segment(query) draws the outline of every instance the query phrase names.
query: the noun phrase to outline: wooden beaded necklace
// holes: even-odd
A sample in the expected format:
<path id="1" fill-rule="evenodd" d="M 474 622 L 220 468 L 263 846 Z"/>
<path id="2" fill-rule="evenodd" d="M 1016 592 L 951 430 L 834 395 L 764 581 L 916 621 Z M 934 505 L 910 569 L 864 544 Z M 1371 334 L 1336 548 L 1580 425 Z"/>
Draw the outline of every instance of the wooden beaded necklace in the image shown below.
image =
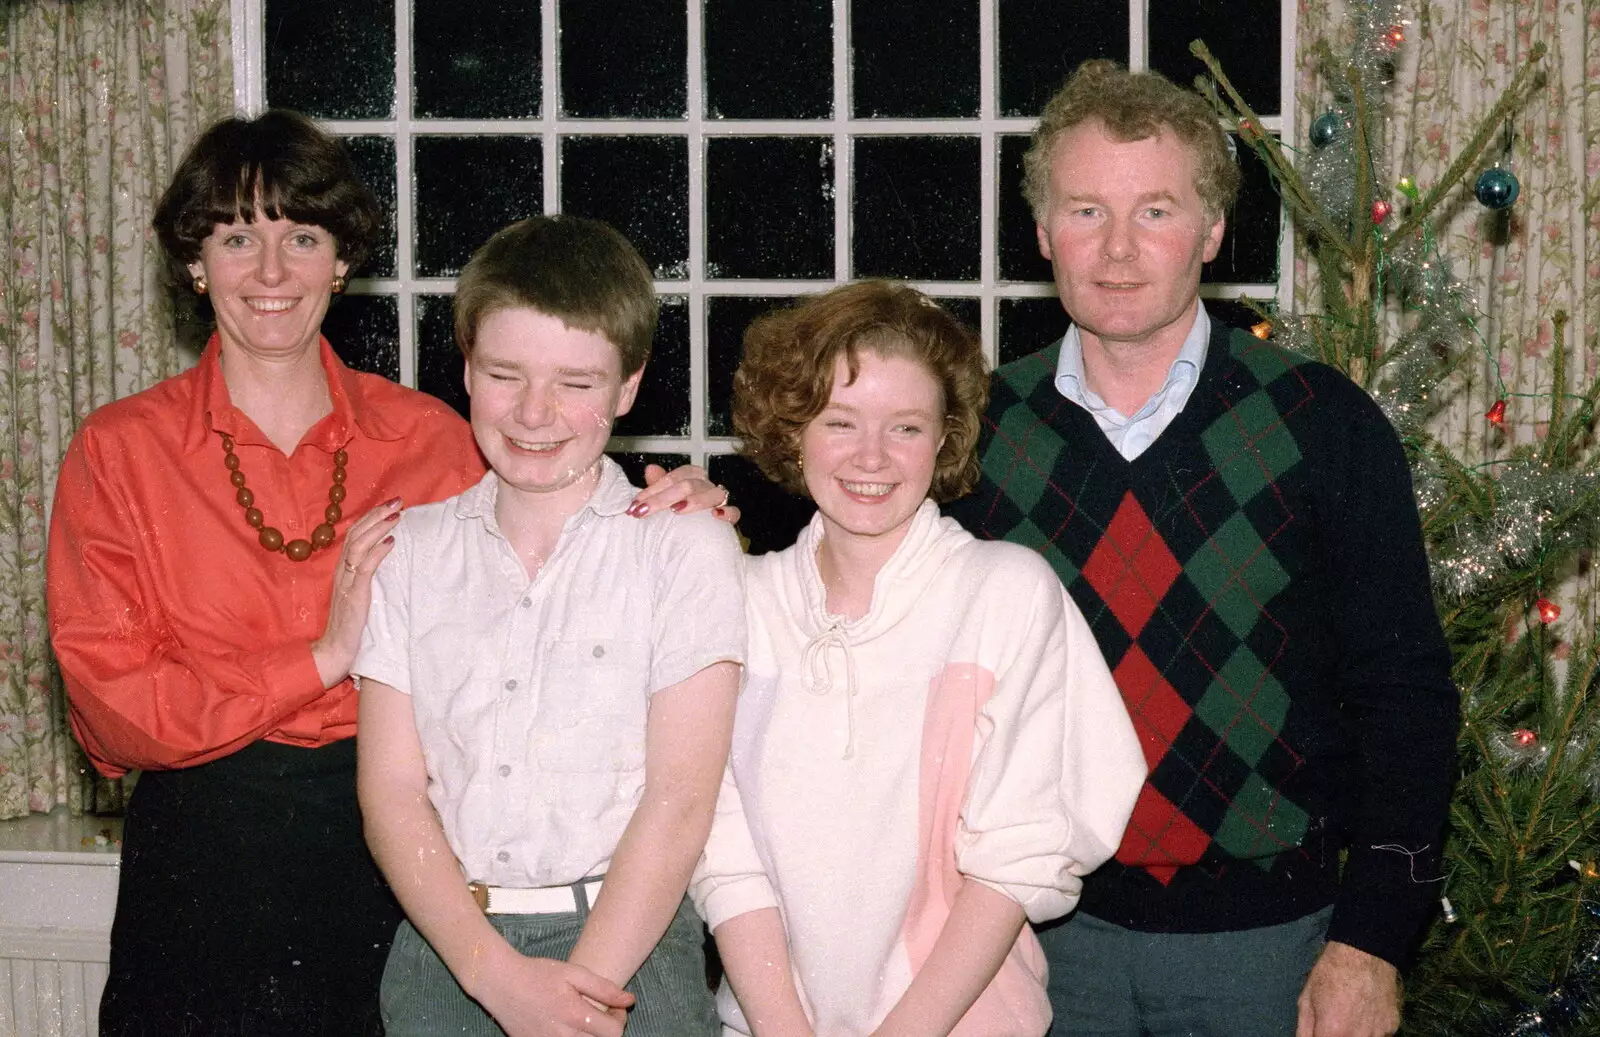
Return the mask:
<path id="1" fill-rule="evenodd" d="M 281 531 L 266 524 L 262 511 L 256 507 L 253 491 L 248 488 L 231 437 L 223 433 L 224 464 L 230 471 L 230 481 L 236 490 L 235 499 L 244 510 L 245 521 L 258 532 L 258 541 L 266 551 L 282 552 L 292 561 L 303 561 L 310 557 L 314 550 L 329 547 L 336 538 L 335 524 L 342 518 L 341 502 L 346 498 L 346 474 L 347 452 L 341 448 L 334 455 L 334 467 L 328 496 L 329 502 L 323 513 L 325 521 L 314 527 L 310 539 L 285 540 Z"/>

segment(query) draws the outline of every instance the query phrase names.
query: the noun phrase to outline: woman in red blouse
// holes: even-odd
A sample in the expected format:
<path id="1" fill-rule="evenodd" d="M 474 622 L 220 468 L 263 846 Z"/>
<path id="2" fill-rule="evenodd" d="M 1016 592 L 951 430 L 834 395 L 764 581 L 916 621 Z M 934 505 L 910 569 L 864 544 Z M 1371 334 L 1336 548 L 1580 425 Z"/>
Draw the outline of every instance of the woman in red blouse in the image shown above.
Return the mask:
<path id="1" fill-rule="evenodd" d="M 400 914 L 363 844 L 354 786 L 356 694 L 348 675 L 365 620 L 372 573 L 390 547 L 388 532 L 402 507 L 457 494 L 485 470 L 466 423 L 439 400 L 343 365 L 319 331 L 326 308 L 369 252 L 382 216 L 340 143 L 297 114 L 273 110 L 254 120 L 229 119 L 209 129 L 182 162 L 153 221 L 176 276 L 211 303 L 218 326 L 195 368 L 90 414 L 70 446 L 59 476 L 48 550 L 49 619 L 77 736 L 103 775 L 142 770 L 128 810 L 109 975 L 101 1007 L 101 1034 L 355 1035 L 381 1032 L 375 1007 L 378 978 Z"/>

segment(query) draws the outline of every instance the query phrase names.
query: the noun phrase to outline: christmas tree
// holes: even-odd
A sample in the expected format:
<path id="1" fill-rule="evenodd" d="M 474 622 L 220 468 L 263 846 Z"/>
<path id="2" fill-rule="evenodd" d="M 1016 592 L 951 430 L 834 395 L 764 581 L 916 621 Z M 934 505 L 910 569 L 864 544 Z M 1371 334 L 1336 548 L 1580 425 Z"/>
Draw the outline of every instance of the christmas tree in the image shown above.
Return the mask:
<path id="1" fill-rule="evenodd" d="M 1388 168 L 1381 144 L 1396 53 L 1407 33 L 1399 3 L 1374 0 L 1354 7 L 1351 45 L 1341 58 L 1323 41 L 1315 53 L 1334 103 L 1310 125 L 1309 147 L 1297 152 L 1268 134 L 1201 40 L 1191 48 L 1211 72 L 1196 85 L 1268 166 L 1321 281 L 1321 312 L 1263 312 L 1255 333 L 1341 369 L 1377 399 L 1408 447 L 1440 613 L 1463 699 L 1458 778 L 1446 837 L 1444 873 L 1438 880 L 1441 907 L 1408 980 L 1404 1035 L 1600 1034 L 1600 740 L 1600 653 L 1589 617 L 1561 624 L 1555 589 L 1579 569 L 1600 530 L 1600 484 L 1591 437 L 1600 382 L 1575 387 L 1568 363 L 1566 313 L 1553 316 L 1552 392 L 1518 405 L 1540 408 L 1549 431 L 1540 442 L 1520 442 L 1502 433 L 1491 456 L 1463 458 L 1430 431 L 1430 422 L 1465 398 L 1464 384 L 1489 372 L 1499 391 L 1483 420 L 1505 429 L 1508 393 L 1477 330 L 1475 301 L 1439 247 L 1434 223 L 1443 202 L 1471 189 L 1480 205 L 1502 213 L 1515 203 L 1520 185 L 1510 168 L 1509 126 L 1537 89 L 1544 46 L 1540 43 L 1436 183 L 1424 186 Z M 1353 539 L 1383 532 L 1351 530 Z"/>

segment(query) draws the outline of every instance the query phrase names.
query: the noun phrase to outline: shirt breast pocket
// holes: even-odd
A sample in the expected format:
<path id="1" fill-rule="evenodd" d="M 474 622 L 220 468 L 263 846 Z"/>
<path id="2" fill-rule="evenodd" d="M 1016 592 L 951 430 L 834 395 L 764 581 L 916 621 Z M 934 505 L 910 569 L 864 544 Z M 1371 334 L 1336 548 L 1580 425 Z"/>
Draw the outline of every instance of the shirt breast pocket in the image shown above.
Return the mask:
<path id="1" fill-rule="evenodd" d="M 645 643 L 615 639 L 575 639 L 549 643 L 544 667 L 536 738 L 538 763 L 547 770 L 566 772 L 631 772 L 643 768 L 649 691 L 649 648 Z"/>

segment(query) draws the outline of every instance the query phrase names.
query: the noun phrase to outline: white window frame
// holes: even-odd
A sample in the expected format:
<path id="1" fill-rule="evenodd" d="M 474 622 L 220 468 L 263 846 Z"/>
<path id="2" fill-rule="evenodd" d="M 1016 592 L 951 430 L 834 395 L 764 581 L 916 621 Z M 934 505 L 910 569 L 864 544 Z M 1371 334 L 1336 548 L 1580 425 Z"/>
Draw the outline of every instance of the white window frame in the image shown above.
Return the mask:
<path id="1" fill-rule="evenodd" d="M 981 156 L 980 273 L 978 282 L 910 282 L 929 295 L 978 299 L 982 342 L 992 364 L 997 348 L 1000 299 L 1054 298 L 1053 284 L 1000 282 L 998 276 L 998 137 L 1032 132 L 1034 119 L 998 115 L 998 32 L 995 0 L 979 4 L 980 111 L 974 119 L 862 119 L 850 117 L 849 0 L 833 1 L 833 118 L 809 120 L 729 120 L 704 117 L 700 0 L 688 2 L 687 118 L 682 120 L 571 119 L 558 117 L 557 0 L 541 0 L 542 117 L 530 119 L 463 120 L 412 119 L 410 2 L 396 0 L 396 118 L 388 120 L 324 120 L 321 124 L 335 134 L 391 136 L 396 146 L 396 277 L 356 279 L 352 292 L 398 297 L 400 382 L 417 385 L 416 296 L 453 293 L 456 279 L 411 277 L 415 213 L 411 168 L 412 137 L 437 134 L 539 136 L 543 144 L 543 205 L 546 212 L 558 211 L 560 138 L 569 134 L 684 136 L 688 139 L 689 278 L 656 281 L 658 293 L 686 298 L 690 335 L 690 427 L 687 436 L 614 437 L 612 451 L 683 454 L 703 466 L 709 456 L 734 452 L 736 439 L 708 434 L 706 409 L 707 355 L 706 299 L 715 296 L 793 296 L 823 290 L 850 279 L 852 138 L 878 135 L 978 136 Z M 708 138 L 763 136 L 831 136 L 834 144 L 834 280 L 708 280 L 704 278 L 704 154 Z M 253 116 L 265 108 L 263 32 L 264 0 L 231 0 L 236 109 Z M 1287 141 L 1295 140 L 1297 0 L 1280 0 L 1280 115 L 1262 117 L 1263 128 Z M 1293 305 L 1293 227 L 1282 212 L 1277 283 L 1203 284 L 1202 298 L 1274 300 L 1285 311 Z M 1137 71 L 1148 66 L 1148 0 L 1129 0 L 1129 67 Z"/>

